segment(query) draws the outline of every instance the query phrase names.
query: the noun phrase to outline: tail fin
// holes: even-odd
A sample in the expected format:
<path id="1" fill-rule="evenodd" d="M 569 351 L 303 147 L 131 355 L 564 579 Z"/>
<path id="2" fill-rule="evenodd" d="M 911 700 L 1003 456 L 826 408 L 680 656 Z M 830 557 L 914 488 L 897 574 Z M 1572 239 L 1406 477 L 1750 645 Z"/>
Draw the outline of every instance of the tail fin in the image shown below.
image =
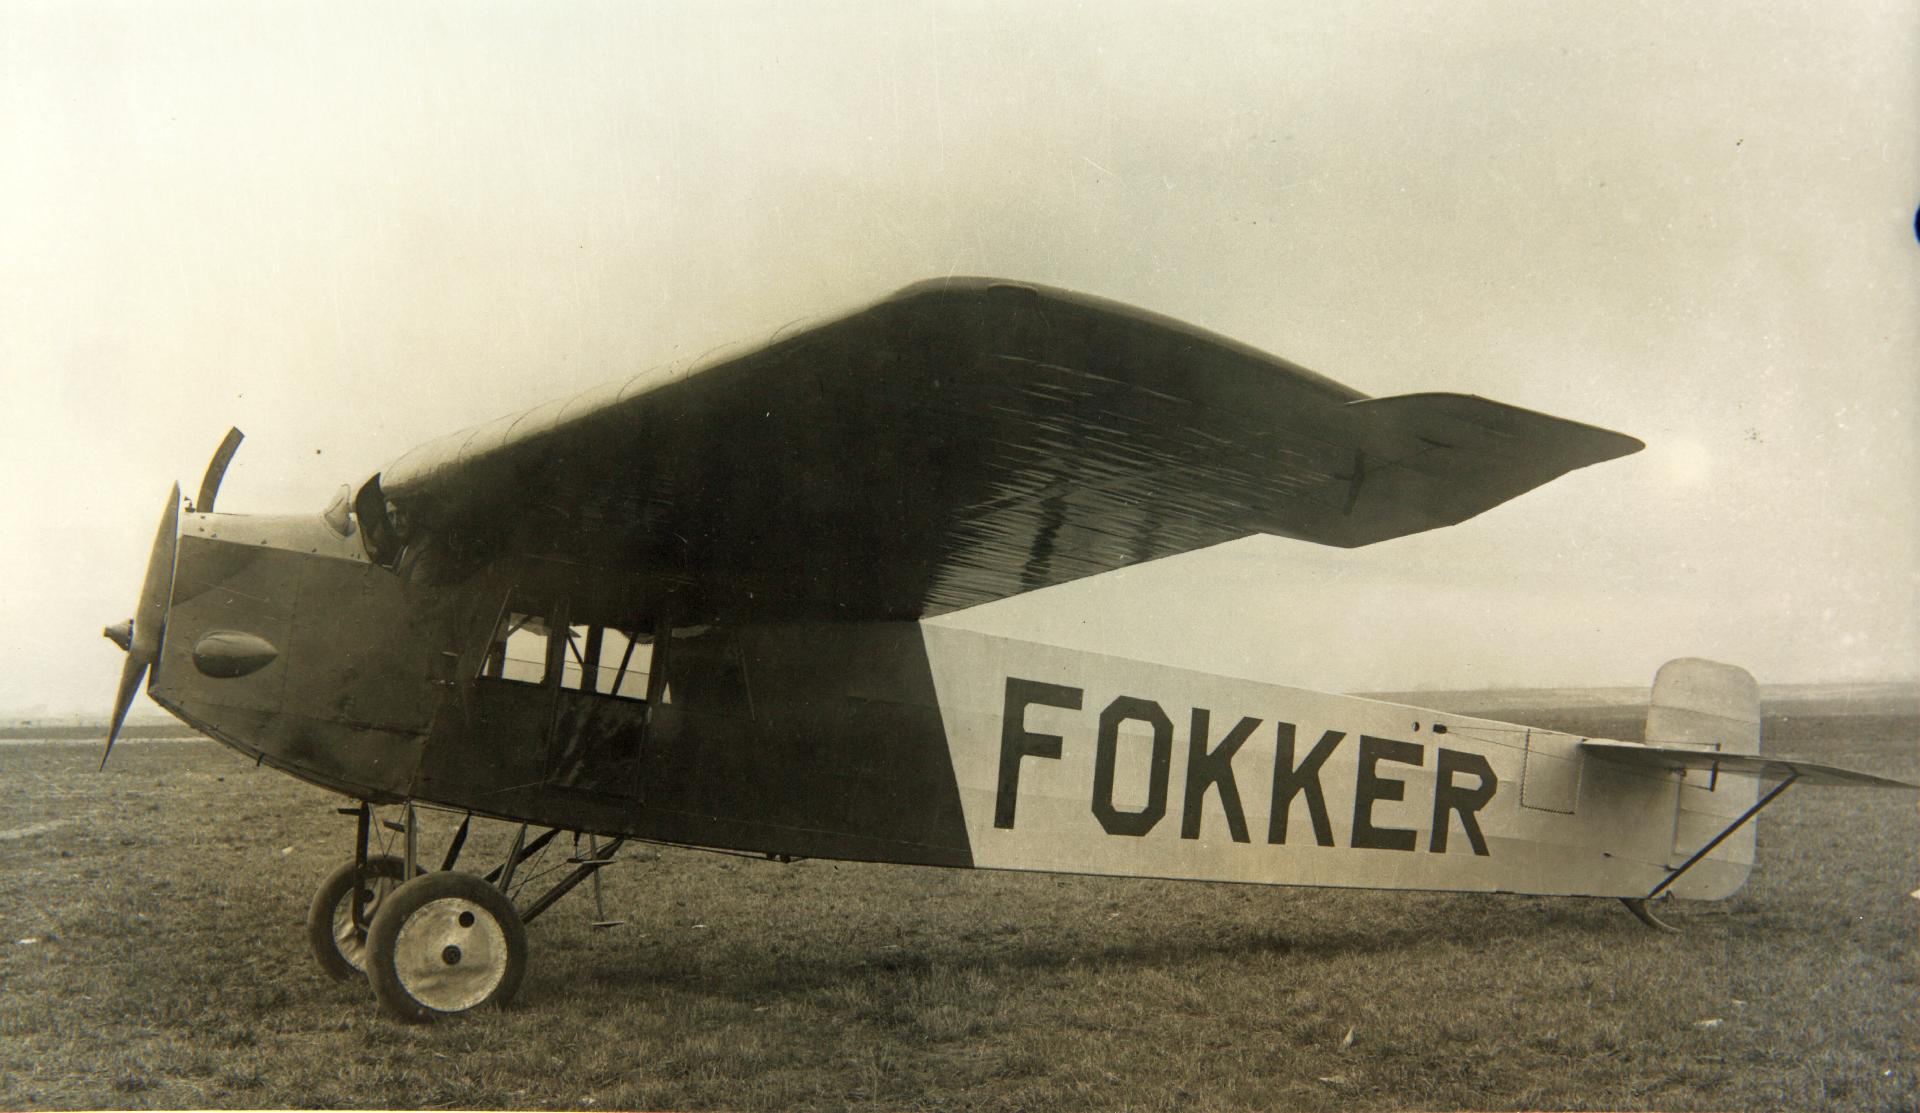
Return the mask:
<path id="1" fill-rule="evenodd" d="M 1650 744 L 1686 746 L 1728 754 L 1759 753 L 1761 716 L 1757 684 L 1749 673 L 1737 667 L 1695 658 L 1682 658 L 1668 662 L 1655 675 L 1644 738 Z M 1755 777 L 1723 774 L 1710 770 L 1688 770 L 1681 781 L 1671 866 L 1679 866 L 1756 802 L 1758 785 Z M 1723 899 L 1743 886 L 1755 860 L 1755 825 L 1750 821 L 1720 844 L 1672 886 L 1676 895 L 1698 899 Z"/>

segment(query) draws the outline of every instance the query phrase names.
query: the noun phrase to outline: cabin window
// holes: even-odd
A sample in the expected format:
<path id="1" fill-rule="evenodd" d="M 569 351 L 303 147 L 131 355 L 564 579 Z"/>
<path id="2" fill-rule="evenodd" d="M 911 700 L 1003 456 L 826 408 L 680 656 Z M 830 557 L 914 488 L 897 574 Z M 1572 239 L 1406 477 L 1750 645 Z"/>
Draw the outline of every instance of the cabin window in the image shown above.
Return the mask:
<path id="1" fill-rule="evenodd" d="M 504 617 L 489 650 L 483 673 L 487 677 L 534 685 L 543 683 L 547 674 L 547 662 L 549 651 L 549 633 L 546 621 L 540 617 L 514 612 Z"/>
<path id="2" fill-rule="evenodd" d="M 563 688 L 632 700 L 644 700 L 647 694 L 653 656 L 651 638 L 636 638 L 632 633 L 615 628 L 588 624 L 575 624 L 568 628 L 566 651 L 562 664 L 561 683 Z"/>
<path id="3" fill-rule="evenodd" d="M 648 696 L 654 660 L 652 637 L 632 630 L 594 624 L 558 626 L 545 617 L 509 611 L 496 629 L 480 671 L 481 677 L 543 686 L 556 677 L 563 689 L 625 700 L 644 701 Z M 672 702 L 672 688 L 662 684 L 661 702 Z"/>

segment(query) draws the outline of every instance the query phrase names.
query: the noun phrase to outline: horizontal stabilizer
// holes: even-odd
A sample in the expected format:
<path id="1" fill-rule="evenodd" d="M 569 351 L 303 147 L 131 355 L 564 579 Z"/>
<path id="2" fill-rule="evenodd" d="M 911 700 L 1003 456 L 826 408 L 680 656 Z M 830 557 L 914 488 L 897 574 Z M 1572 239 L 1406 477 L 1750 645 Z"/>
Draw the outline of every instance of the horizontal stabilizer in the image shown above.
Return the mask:
<path id="1" fill-rule="evenodd" d="M 1791 777 L 1804 784 L 1896 788 L 1920 790 L 1920 785 L 1868 773 L 1803 760 L 1753 754 L 1742 754 L 1703 750 L 1681 746 L 1654 745 L 1610 740 L 1585 740 L 1580 743 L 1581 749 L 1605 760 L 1628 765 L 1674 771 L 1699 770 L 1783 779 Z"/>

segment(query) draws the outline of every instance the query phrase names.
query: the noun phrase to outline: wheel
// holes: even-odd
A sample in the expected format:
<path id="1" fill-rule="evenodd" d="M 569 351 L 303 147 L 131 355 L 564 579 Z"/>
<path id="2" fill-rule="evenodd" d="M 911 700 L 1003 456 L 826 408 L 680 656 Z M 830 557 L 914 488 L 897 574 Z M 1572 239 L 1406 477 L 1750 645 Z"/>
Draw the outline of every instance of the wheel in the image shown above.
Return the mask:
<path id="1" fill-rule="evenodd" d="M 408 1021 L 424 1021 L 509 1002 L 525 974 L 527 943 L 521 918 L 501 891 L 475 875 L 444 871 L 417 877 L 394 890 L 382 903 L 367 932 L 367 971 L 378 1001 L 391 1016 Z"/>
<path id="2" fill-rule="evenodd" d="M 322 970 L 336 980 L 346 981 L 364 974 L 364 953 L 368 925 L 387 895 L 404 881 L 403 859 L 393 856 L 375 856 L 368 859 L 365 869 L 367 882 L 363 897 L 363 920 L 358 926 L 352 922 L 352 891 L 355 873 L 354 862 L 348 862 L 332 873 L 320 886 L 311 904 L 307 921 L 308 942 Z"/>

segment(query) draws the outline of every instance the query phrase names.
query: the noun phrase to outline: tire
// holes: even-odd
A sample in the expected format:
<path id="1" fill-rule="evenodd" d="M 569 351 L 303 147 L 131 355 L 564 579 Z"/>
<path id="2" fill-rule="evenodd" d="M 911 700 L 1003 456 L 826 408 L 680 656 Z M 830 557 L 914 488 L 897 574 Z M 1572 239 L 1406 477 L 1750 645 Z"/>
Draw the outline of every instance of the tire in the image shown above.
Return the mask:
<path id="1" fill-rule="evenodd" d="M 514 996 L 525 973 L 528 949 L 523 922 L 509 901 L 493 885 L 470 873 L 442 872 L 417 877 L 399 887 L 383 901 L 370 926 L 367 943 L 367 972 L 382 1009 L 398 1020 L 420 1022 L 506 1004 Z"/>
<path id="2" fill-rule="evenodd" d="M 335 980 L 348 981 L 364 975 L 364 957 L 367 926 L 383 901 L 404 881 L 403 858 L 384 855 L 368 858 L 365 868 L 369 883 L 363 911 L 367 921 L 356 931 L 351 924 L 351 898 L 355 872 L 354 863 L 349 861 L 333 872 L 319 887 L 310 906 L 306 925 L 309 945 L 322 971 Z"/>

